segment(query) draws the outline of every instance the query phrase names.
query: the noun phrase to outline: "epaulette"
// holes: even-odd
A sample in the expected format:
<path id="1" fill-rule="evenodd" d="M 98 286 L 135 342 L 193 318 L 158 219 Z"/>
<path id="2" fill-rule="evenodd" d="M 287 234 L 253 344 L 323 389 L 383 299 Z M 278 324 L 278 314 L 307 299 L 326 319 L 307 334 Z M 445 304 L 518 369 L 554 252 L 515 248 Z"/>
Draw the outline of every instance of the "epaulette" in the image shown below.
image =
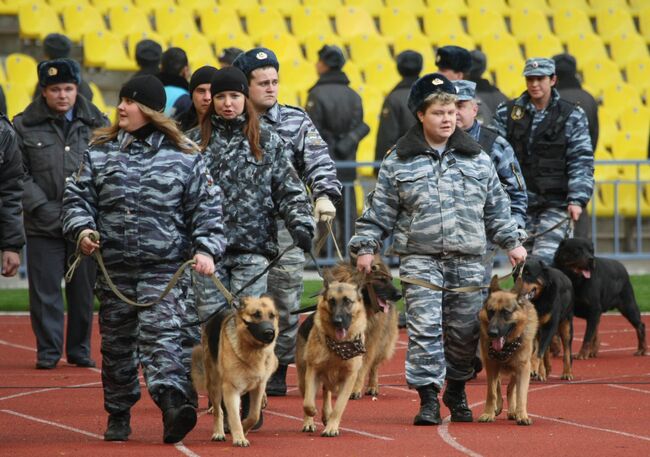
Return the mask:
<path id="1" fill-rule="evenodd" d="M 306 112 L 303 108 L 291 105 L 285 104 L 281 104 L 282 107 L 293 109 L 298 111 L 304 114 L 306 114 Z"/>

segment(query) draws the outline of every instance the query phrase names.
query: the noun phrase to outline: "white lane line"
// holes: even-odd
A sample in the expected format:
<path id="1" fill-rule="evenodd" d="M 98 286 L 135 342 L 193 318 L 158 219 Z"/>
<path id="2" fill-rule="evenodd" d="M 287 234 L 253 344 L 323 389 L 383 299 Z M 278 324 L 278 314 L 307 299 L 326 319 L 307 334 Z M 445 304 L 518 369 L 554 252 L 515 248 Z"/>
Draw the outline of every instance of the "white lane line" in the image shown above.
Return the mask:
<path id="1" fill-rule="evenodd" d="M 189 449 L 181 442 L 175 444 L 175 448 L 180 452 L 188 457 L 200 457 L 200 455 L 195 453 Z"/>
<path id="2" fill-rule="evenodd" d="M 0 340 L 0 344 L 10 347 L 16 348 L 19 349 L 27 350 L 31 352 L 36 352 L 36 350 L 32 347 L 31 347 L 20 345 L 3 340 Z"/>
<path id="3" fill-rule="evenodd" d="M 2 409 L 1 412 L 19 417 L 28 420 L 52 426 L 84 435 L 94 438 L 103 440 L 103 436 L 83 430 L 65 425 L 31 416 L 20 413 L 10 410 Z"/>
<path id="4" fill-rule="evenodd" d="M 534 414 L 529 414 L 530 416 L 546 420 L 560 423 L 586 429 L 598 431 L 605 432 L 646 441 L 650 441 L 650 437 L 639 435 L 629 433 L 615 430 L 587 425 L 571 421 L 553 418 L 538 415 Z"/>
<path id="5" fill-rule="evenodd" d="M 473 457 L 482 457 L 482 455 L 471 450 L 458 443 L 456 439 L 452 436 L 450 434 L 448 430 L 448 425 L 450 421 L 449 416 L 443 419 L 443 423 L 439 426 L 437 431 L 442 440 L 447 444 L 458 451 L 468 456 Z"/>
<path id="6" fill-rule="evenodd" d="M 650 394 L 650 391 L 635 388 L 624 386 L 616 385 L 612 384 L 608 384 L 607 386 L 624 390 L 627 390 L 640 393 L 646 394 Z"/>
<path id="7" fill-rule="evenodd" d="M 340 427 L 340 431 L 341 430 L 371 438 L 387 441 L 392 441 L 395 439 L 390 437 L 379 435 L 374 434 L 355 429 L 348 428 L 344 427 Z M 303 421 L 303 418 L 298 417 L 282 413 L 271 411 L 265 409 L 263 414 L 268 414 L 293 420 L 301 422 Z M 315 421 L 320 425 L 322 425 L 319 421 Z"/>
<path id="8" fill-rule="evenodd" d="M 78 388 L 92 386 L 97 385 L 101 385 L 101 381 L 99 382 L 95 382 L 75 385 L 71 386 L 61 387 L 56 387 L 34 390 L 32 390 L 27 392 L 23 392 L 3 397 L 0 397 L 0 401 L 2 401 L 20 397 L 35 394 L 41 393 L 58 390 L 61 390 L 69 388 Z M 17 390 L 22 387 L 16 387 Z"/>

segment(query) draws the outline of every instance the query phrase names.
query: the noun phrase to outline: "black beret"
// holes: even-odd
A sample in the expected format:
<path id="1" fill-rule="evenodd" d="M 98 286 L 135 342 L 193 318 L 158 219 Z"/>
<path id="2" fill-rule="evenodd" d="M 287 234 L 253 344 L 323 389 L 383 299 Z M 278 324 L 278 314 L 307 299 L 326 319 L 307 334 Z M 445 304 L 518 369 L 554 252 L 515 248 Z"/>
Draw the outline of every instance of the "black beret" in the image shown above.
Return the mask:
<path id="1" fill-rule="evenodd" d="M 207 65 L 196 70 L 192 75 L 190 79 L 189 86 L 189 90 L 191 94 L 196 87 L 202 84 L 210 84 L 217 70 L 217 68 Z"/>
<path id="2" fill-rule="evenodd" d="M 225 63 L 229 65 L 232 65 L 234 61 L 243 51 L 242 49 L 235 47 L 227 47 L 222 50 L 218 57 L 218 61 L 221 63 Z"/>
<path id="3" fill-rule="evenodd" d="M 345 57 L 342 50 L 338 46 L 332 45 L 324 45 L 318 52 L 319 60 L 323 62 L 327 66 L 331 69 L 336 70 L 340 70 L 344 65 L 346 61 Z"/>
<path id="4" fill-rule="evenodd" d="M 407 102 L 409 110 L 415 115 L 421 107 L 428 96 L 436 92 L 448 93 L 455 95 L 458 93 L 456 87 L 443 75 L 439 73 L 433 73 L 422 76 L 414 83 L 410 90 L 408 100 Z"/>
<path id="5" fill-rule="evenodd" d="M 211 93 L 212 97 L 221 92 L 230 91 L 241 92 L 248 98 L 248 81 L 244 73 L 239 68 L 232 66 L 233 67 L 228 67 L 217 70 L 214 75 L 211 82 Z"/>
<path id="6" fill-rule="evenodd" d="M 410 50 L 406 50 L 397 55 L 396 60 L 398 72 L 404 77 L 409 77 L 418 76 L 422 70 L 423 64 L 423 56 L 418 52 Z"/>
<path id="7" fill-rule="evenodd" d="M 78 85 L 81 80 L 81 72 L 80 65 L 72 59 L 63 58 L 39 62 L 37 69 L 38 73 L 39 84 L 42 88 L 50 85 L 62 83 L 73 83 Z"/>
<path id="8" fill-rule="evenodd" d="M 472 78 L 477 79 L 486 71 L 487 67 L 487 60 L 486 56 L 482 51 L 478 50 L 474 50 L 470 52 L 471 60 L 471 68 L 469 72 Z"/>
<path id="9" fill-rule="evenodd" d="M 161 81 L 156 77 L 152 75 L 140 75 L 132 78 L 123 85 L 119 93 L 119 98 L 128 98 L 148 107 L 156 111 L 161 111 L 165 108 L 166 102 L 166 95 L 164 87 Z"/>
<path id="10" fill-rule="evenodd" d="M 564 53 L 553 56 L 553 59 L 555 63 L 555 70 L 556 74 L 561 75 L 568 75 L 575 76 L 577 72 L 577 63 L 575 58 L 571 55 L 567 53 Z"/>
<path id="11" fill-rule="evenodd" d="M 234 60 L 232 65 L 236 67 L 240 70 L 247 76 L 256 69 L 269 66 L 274 68 L 279 72 L 279 62 L 274 52 L 267 48 L 262 47 L 258 47 L 239 54 Z"/>
<path id="12" fill-rule="evenodd" d="M 46 36 L 43 42 L 43 47 L 45 55 L 50 59 L 66 58 L 70 55 L 72 44 L 71 40 L 67 36 L 56 33 L 51 33 Z"/>
<path id="13" fill-rule="evenodd" d="M 142 66 L 158 65 L 160 62 L 162 54 L 162 46 L 155 41 L 148 39 L 143 39 L 136 44 L 135 53 L 136 62 Z"/>
<path id="14" fill-rule="evenodd" d="M 457 72 L 467 73 L 471 70 L 472 61 L 470 53 L 464 48 L 457 46 L 452 45 L 440 47 L 437 51 L 436 64 L 440 69 L 450 69 Z"/>

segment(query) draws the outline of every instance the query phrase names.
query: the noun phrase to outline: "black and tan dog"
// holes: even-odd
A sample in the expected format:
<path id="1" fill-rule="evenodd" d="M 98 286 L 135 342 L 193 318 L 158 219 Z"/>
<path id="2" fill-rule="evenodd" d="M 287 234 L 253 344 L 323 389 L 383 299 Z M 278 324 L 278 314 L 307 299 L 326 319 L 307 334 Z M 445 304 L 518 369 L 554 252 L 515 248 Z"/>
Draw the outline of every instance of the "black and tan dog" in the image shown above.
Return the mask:
<path id="1" fill-rule="evenodd" d="M 522 290 L 521 280 L 517 280 L 515 287 L 512 291 L 500 290 L 498 277 L 494 276 L 490 284 L 489 295 L 479 314 L 481 352 L 487 377 L 487 395 L 484 412 L 479 418 L 479 422 L 493 422 L 502 410 L 503 402 L 501 394 L 500 375 L 511 375 L 507 390 L 508 402 L 508 419 L 515 419 L 518 425 L 531 425 L 533 420 L 527 415 L 527 398 L 534 341 L 538 327 L 537 314 L 533 305 L 526 297 Z"/>
<path id="2" fill-rule="evenodd" d="M 638 342 L 637 350 L 633 355 L 645 355 L 647 350 L 645 330 L 645 325 L 641 319 L 640 312 L 629 277 L 628 273 L 623 264 L 615 260 L 598 257 L 594 255 L 593 245 L 590 240 L 583 238 L 572 238 L 561 242 L 555 254 L 554 265 L 565 273 L 572 280 L 575 296 L 574 316 L 586 319 L 587 324 L 582 346 L 576 358 L 581 359 L 596 357 L 599 349 L 598 327 L 602 313 L 615 308 L 629 321 L 636 330 Z"/>
<path id="3" fill-rule="evenodd" d="M 573 380 L 572 368 L 571 349 L 573 334 L 573 326 L 572 322 L 574 297 L 572 284 L 568 277 L 559 270 L 549 266 L 538 257 L 529 256 L 521 272 L 522 286 L 522 291 L 533 304 L 538 314 L 539 328 L 537 338 L 536 350 L 533 355 L 531 372 L 532 376 L 544 382 L 551 371 L 550 362 L 550 346 L 554 335 L 559 333 L 563 349 L 563 370 L 561 380 Z"/>
<path id="4" fill-rule="evenodd" d="M 320 435 L 330 437 L 338 436 L 340 422 L 362 365 L 365 350 L 366 312 L 364 308 L 361 284 L 364 277 L 360 274 L 347 282 L 337 281 L 326 269 L 325 274 L 325 288 L 319 299 L 315 313 L 311 314 L 301 325 L 298 332 L 296 351 L 296 362 L 299 388 L 303 398 L 303 409 L 304 413 L 303 432 L 315 432 L 314 417 L 317 413 L 316 404 L 316 394 L 323 386 L 323 404 L 321 418 L 326 427 Z M 332 394 L 338 396 L 332 409 Z"/>
<path id="5" fill-rule="evenodd" d="M 277 368 L 278 362 L 274 352 L 275 343 L 278 333 L 278 314 L 272 299 L 266 295 L 259 298 L 245 297 L 236 312 L 227 310 L 212 317 L 205 326 L 202 337 L 202 344 L 194 349 L 192 375 L 197 390 L 205 386 L 213 409 L 214 420 L 212 441 L 225 441 L 224 424 L 224 415 L 221 407 L 222 399 L 226 409 L 229 428 L 232 435 L 233 445 L 247 448 L 250 444 L 245 435 L 258 422 L 262 405 L 265 401 L 265 390 L 268 379 Z M 250 393 L 250 409 L 248 415 L 242 422 L 240 416 L 240 397 L 246 393 Z M 203 374 L 198 366 L 202 359 L 204 366 Z"/>
<path id="6" fill-rule="evenodd" d="M 366 311 L 367 323 L 365 335 L 365 343 L 366 351 L 363 357 L 363 363 L 354 386 L 351 399 L 358 399 L 362 397 L 366 378 L 368 382 L 365 394 L 375 397 L 379 394 L 378 371 L 380 365 L 393 356 L 398 335 L 397 312 L 394 303 L 401 298 L 401 294 L 392 281 L 390 270 L 378 254 L 374 257 L 371 273 L 363 277 L 356 272 L 355 259 L 348 263 L 342 262 L 333 267 L 330 272 L 334 279 L 340 282 L 352 282 L 362 278 L 361 286 L 364 306 Z"/>

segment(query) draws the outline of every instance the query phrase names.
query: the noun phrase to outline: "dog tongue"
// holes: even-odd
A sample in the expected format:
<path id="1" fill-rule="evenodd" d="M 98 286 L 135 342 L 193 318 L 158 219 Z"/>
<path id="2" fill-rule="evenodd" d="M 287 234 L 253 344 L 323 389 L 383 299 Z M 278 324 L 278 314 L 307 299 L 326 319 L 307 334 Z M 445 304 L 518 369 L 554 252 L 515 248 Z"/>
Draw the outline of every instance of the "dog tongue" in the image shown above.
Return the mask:
<path id="1" fill-rule="evenodd" d="M 336 339 L 339 340 L 339 341 L 344 339 L 347 335 L 347 330 L 345 329 L 336 329 Z"/>
<path id="2" fill-rule="evenodd" d="M 383 313 L 388 313 L 389 311 L 389 306 L 385 301 L 378 298 L 377 300 L 378 304 L 378 306 L 382 309 Z"/>
<path id="3" fill-rule="evenodd" d="M 591 271 L 587 270 L 581 270 L 581 272 L 584 278 L 589 279 L 590 279 L 591 275 Z"/>
<path id="4" fill-rule="evenodd" d="M 491 343 L 492 348 L 496 351 L 500 351 L 503 349 L 505 342 L 505 337 L 498 337 L 500 338 L 493 339 Z"/>

